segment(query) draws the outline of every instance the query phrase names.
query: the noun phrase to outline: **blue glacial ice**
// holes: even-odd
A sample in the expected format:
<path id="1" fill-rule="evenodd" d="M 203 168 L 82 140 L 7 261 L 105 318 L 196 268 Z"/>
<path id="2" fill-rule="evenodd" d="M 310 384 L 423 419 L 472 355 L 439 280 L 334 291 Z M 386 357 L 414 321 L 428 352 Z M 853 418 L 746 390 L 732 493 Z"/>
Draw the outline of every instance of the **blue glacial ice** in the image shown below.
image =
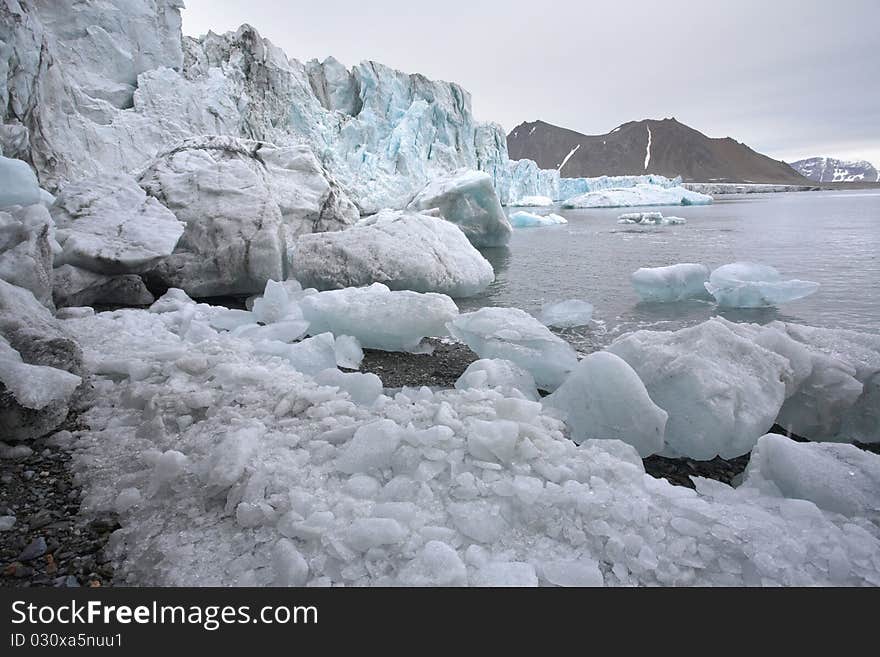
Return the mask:
<path id="1" fill-rule="evenodd" d="M 694 299 L 708 298 L 704 284 L 709 278 L 709 268 L 705 265 L 694 263 L 681 263 L 673 265 L 650 268 L 640 268 L 631 275 L 631 281 L 635 290 L 643 301 L 652 302 L 670 302 Z"/>

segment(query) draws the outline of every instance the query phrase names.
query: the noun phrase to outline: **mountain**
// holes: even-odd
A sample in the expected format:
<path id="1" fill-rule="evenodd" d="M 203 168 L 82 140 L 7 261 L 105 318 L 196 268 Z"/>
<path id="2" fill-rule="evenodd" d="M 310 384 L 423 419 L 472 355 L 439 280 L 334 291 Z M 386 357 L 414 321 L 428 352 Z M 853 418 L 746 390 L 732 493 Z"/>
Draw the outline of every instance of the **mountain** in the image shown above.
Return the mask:
<path id="1" fill-rule="evenodd" d="M 671 118 L 660 120 L 645 120 L 626 123 L 603 135 L 586 135 L 540 121 L 523 123 L 512 130 L 507 139 L 510 159 L 534 159 L 540 167 L 559 169 L 564 177 L 591 177 L 605 175 L 659 174 L 670 177 L 680 175 L 686 181 L 711 182 L 743 182 L 797 184 L 809 184 L 806 179 L 784 162 L 771 159 L 730 138 L 711 138 Z"/>
<path id="2" fill-rule="evenodd" d="M 843 182 L 880 182 L 880 171 L 868 161 L 848 161 L 825 157 L 815 157 L 801 160 L 791 163 L 792 168 L 811 180 L 822 183 Z"/>

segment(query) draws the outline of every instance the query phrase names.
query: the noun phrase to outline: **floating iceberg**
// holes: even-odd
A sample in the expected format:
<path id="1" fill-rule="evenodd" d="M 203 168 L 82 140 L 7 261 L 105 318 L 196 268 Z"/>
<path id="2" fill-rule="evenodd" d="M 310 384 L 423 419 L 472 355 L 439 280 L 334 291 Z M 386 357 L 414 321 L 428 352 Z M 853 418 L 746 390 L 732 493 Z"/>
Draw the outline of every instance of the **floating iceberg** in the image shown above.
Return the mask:
<path id="1" fill-rule="evenodd" d="M 593 305 L 585 301 L 576 299 L 571 299 L 563 301 L 545 305 L 540 314 L 539 319 L 544 325 L 560 328 L 567 328 L 586 325 L 590 323 L 594 310 Z"/>
<path id="2" fill-rule="evenodd" d="M 560 178 L 559 183 L 559 195 L 555 198 L 566 199 L 587 193 L 611 189 L 615 190 L 634 187 L 643 184 L 663 188 L 670 188 L 682 186 L 682 181 L 681 177 L 671 178 L 652 174 L 636 176 L 603 176 L 588 178 Z"/>
<path id="3" fill-rule="evenodd" d="M 822 509 L 842 514 L 849 517 L 865 517 L 877 522 L 880 518 L 880 456 L 851 445 L 827 443 L 798 443 L 782 435 L 768 434 L 761 438 L 752 452 L 742 487 L 746 489 L 758 489 L 766 494 L 782 496 L 786 498 L 807 501 Z M 818 511 L 805 505 L 802 509 L 802 514 L 816 516 Z"/>
<path id="4" fill-rule="evenodd" d="M 438 178 L 428 184 L 409 204 L 408 208 L 416 211 L 438 209 L 443 218 L 457 225 L 465 234 L 474 246 L 483 247 L 505 246 L 510 239 L 511 227 L 495 191 L 490 176 L 484 172 L 465 170 L 459 170 L 449 175 Z"/>
<path id="5" fill-rule="evenodd" d="M 456 225 L 435 217 L 401 212 L 385 211 L 348 230 L 301 236 L 290 251 L 291 275 L 304 284 L 322 290 L 363 286 L 376 282 L 384 284 L 393 290 L 411 290 L 419 292 L 437 292 L 457 298 L 472 296 L 481 292 L 494 280 L 494 271 L 490 263 L 473 247 L 464 234 Z"/>
<path id="6" fill-rule="evenodd" d="M 640 331 L 624 336 L 610 345 L 608 350 L 624 359 L 642 379 L 652 400 L 669 414 L 665 434 L 667 453 L 705 460 L 720 456 L 727 459 L 747 453 L 773 425 L 785 400 L 786 390 L 784 380 L 791 372 L 786 359 L 752 341 L 738 335 L 722 321 L 712 319 L 701 324 L 674 332 Z"/>
<path id="7" fill-rule="evenodd" d="M 784 281 L 779 271 L 772 267 L 748 262 L 736 262 L 715 269 L 705 285 L 706 290 L 714 297 L 719 306 L 739 308 L 753 308 L 774 306 L 806 297 L 814 293 L 819 287 L 818 283 L 793 279 Z"/>
<path id="8" fill-rule="evenodd" d="M 339 336 L 345 335 L 355 337 L 362 347 L 390 351 L 416 351 L 424 337 L 435 337 L 448 335 L 446 324 L 459 314 L 456 305 L 448 296 L 431 293 L 422 294 L 410 291 L 392 291 L 385 285 L 376 283 L 364 288 L 348 288 L 323 292 L 305 297 L 300 302 L 303 316 L 310 324 L 309 332 L 313 335 L 327 331 Z"/>
<path id="9" fill-rule="evenodd" d="M 544 399 L 542 403 L 561 410 L 571 431 L 572 439 L 579 444 L 588 439 L 617 439 L 632 445 L 643 458 L 664 450 L 664 432 L 668 414 L 654 403 L 636 372 L 622 359 L 608 352 L 596 352 L 588 356 L 579 363 L 573 372 L 555 392 Z"/>
<path id="10" fill-rule="evenodd" d="M 682 187 L 662 187 L 650 184 L 640 183 L 632 187 L 594 191 L 569 198 L 562 203 L 562 208 L 602 208 L 675 205 L 706 205 L 712 203 L 712 197 L 688 190 Z"/>
<path id="11" fill-rule="evenodd" d="M 617 223 L 624 224 L 655 225 L 679 225 L 687 223 L 686 219 L 678 217 L 670 216 L 665 217 L 659 212 L 643 212 L 639 213 L 628 213 L 620 215 Z"/>
<path id="12" fill-rule="evenodd" d="M 681 263 L 669 266 L 650 268 L 640 268 L 631 275 L 631 281 L 634 288 L 643 301 L 652 302 L 672 302 L 690 299 L 708 298 L 704 284 L 709 278 L 709 268 L 705 265 L 693 263 Z"/>
<path id="13" fill-rule="evenodd" d="M 533 401 L 539 401 L 539 396 L 534 379 L 530 373 L 511 361 L 502 359 L 481 359 L 471 363 L 455 383 L 455 388 L 463 390 L 472 389 L 497 389 L 506 395 L 511 395 L 515 391 L 526 399 Z"/>
<path id="14" fill-rule="evenodd" d="M 487 307 L 474 312 L 460 315 L 448 324 L 449 332 L 456 338 L 462 341 L 482 358 L 509 360 L 531 373 L 539 387 L 546 390 L 555 390 L 577 365 L 577 356 L 571 345 L 555 335 L 529 314 L 515 308 L 499 308 Z"/>
<path id="15" fill-rule="evenodd" d="M 511 214 L 509 217 L 510 224 L 515 228 L 546 226 L 562 224 L 568 223 L 565 218 L 557 214 L 539 215 L 524 211 L 518 211 Z"/>

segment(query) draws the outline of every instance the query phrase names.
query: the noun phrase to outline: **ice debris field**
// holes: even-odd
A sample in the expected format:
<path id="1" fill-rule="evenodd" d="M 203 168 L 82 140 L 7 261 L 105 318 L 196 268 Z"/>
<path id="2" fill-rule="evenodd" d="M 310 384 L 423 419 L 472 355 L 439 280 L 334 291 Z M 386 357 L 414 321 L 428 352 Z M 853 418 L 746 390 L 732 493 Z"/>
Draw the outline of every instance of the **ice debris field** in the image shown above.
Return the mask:
<path id="1" fill-rule="evenodd" d="M 136 585 L 427 586 L 880 585 L 880 457 L 850 443 L 880 441 L 880 337 L 788 323 L 735 324 L 718 317 L 678 331 L 640 331 L 621 336 L 605 349 L 582 357 L 560 334 L 593 323 L 593 305 L 577 297 L 548 303 L 537 318 L 517 308 L 483 308 L 463 314 L 453 299 L 481 295 L 496 277 L 481 248 L 505 247 L 516 229 L 534 238 L 568 228 L 550 209 L 708 204 L 713 197 L 683 188 L 682 180 L 653 175 L 569 179 L 530 160 L 510 161 L 502 127 L 473 120 L 469 93 L 458 86 L 364 61 L 348 69 L 333 58 L 299 63 L 246 25 L 231 33 L 183 37 L 179 0 L 88 0 L 72 3 L 7 1 L 0 4 L 0 64 L 16 74 L 0 78 L 0 422 L 2 459 L 24 453 L 33 439 L 47 435 L 72 449 L 83 514 L 115 511 L 122 523 L 107 545 L 118 583 Z M 772 307 L 815 292 L 816 283 L 790 279 L 766 264 L 739 262 L 716 268 L 688 262 L 633 272 L 632 285 L 643 300 L 662 304 L 697 299 L 723 307 Z M 428 337 L 460 342 L 478 355 L 450 388 L 387 387 L 378 374 L 360 371 L 365 349 L 426 354 Z M 751 453 L 750 464 L 736 487 L 696 476 L 694 491 L 647 475 L 641 458 L 653 454 L 702 460 Z M 682 222 L 658 213 L 628 213 L 619 220 L 648 227 Z M 242 309 L 194 300 L 228 296 L 246 299 Z M 800 443 L 770 432 L 775 425 L 814 442 Z M 76 432 L 59 429 L 67 417 L 76 417 Z M 0 532 L 15 526 L 15 517 L 2 516 Z"/>

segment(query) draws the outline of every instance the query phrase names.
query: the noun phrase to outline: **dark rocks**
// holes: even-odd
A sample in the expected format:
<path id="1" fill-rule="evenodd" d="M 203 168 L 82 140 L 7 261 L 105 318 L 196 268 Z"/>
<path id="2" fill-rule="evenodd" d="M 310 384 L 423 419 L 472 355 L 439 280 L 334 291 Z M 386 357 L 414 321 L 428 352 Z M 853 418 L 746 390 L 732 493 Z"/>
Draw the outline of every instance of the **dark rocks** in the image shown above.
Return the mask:
<path id="1" fill-rule="evenodd" d="M 31 561 L 46 554 L 47 550 L 47 544 L 45 539 L 41 535 L 31 541 L 17 557 L 18 561 L 24 562 Z"/>
<path id="2" fill-rule="evenodd" d="M 401 352 L 389 352 L 365 349 L 360 371 L 378 375 L 386 388 L 399 388 L 405 386 L 451 387 L 472 362 L 480 358 L 465 345 L 458 343 L 448 343 L 435 339 L 425 340 L 435 350 L 430 354 L 413 354 Z"/>

